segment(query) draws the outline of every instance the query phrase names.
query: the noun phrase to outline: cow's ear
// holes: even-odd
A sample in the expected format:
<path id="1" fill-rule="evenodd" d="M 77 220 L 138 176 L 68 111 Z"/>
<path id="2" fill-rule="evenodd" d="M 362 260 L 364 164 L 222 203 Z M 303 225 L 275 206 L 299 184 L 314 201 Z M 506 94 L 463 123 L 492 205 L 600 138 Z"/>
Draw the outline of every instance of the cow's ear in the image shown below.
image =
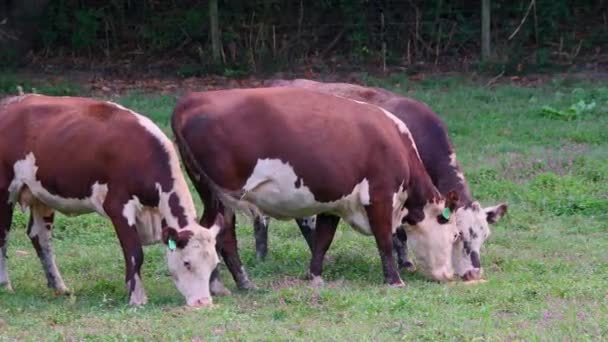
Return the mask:
<path id="1" fill-rule="evenodd" d="M 509 206 L 505 203 L 501 203 L 501 204 L 491 207 L 484 208 L 484 210 L 486 214 L 486 219 L 488 223 L 493 224 L 497 222 L 506 214 L 508 207 Z"/>
<path id="2" fill-rule="evenodd" d="M 214 237 L 218 237 L 216 236 L 224 229 L 225 225 L 225 221 L 224 216 L 220 213 L 218 213 L 212 226 L 209 228 Z"/>
<path id="3" fill-rule="evenodd" d="M 188 230 L 183 230 L 178 232 L 175 228 L 169 227 L 164 227 L 162 230 L 162 239 L 163 243 L 167 245 L 169 249 L 173 251 L 177 248 L 183 249 L 188 243 L 190 239 L 193 235 L 192 231 Z"/>

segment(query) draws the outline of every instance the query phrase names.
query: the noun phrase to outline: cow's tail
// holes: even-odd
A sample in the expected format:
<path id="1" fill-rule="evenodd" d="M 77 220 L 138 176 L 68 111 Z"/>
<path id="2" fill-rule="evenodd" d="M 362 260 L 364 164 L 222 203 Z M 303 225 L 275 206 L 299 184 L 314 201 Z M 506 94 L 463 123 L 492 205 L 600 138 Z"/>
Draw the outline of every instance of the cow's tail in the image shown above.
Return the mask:
<path id="1" fill-rule="evenodd" d="M 235 191 L 231 191 L 224 189 L 214 182 L 201 166 L 191 149 L 188 143 L 182 134 L 180 125 L 178 123 L 174 112 L 171 122 L 177 144 L 184 163 L 191 173 L 196 178 L 192 181 L 200 182 L 210 190 L 211 194 L 211 205 L 216 207 L 221 202 L 225 207 L 231 211 L 239 210 L 245 214 L 253 220 L 254 218 L 262 215 L 258 207 L 247 201 L 243 200 L 246 193 L 242 190 Z"/>

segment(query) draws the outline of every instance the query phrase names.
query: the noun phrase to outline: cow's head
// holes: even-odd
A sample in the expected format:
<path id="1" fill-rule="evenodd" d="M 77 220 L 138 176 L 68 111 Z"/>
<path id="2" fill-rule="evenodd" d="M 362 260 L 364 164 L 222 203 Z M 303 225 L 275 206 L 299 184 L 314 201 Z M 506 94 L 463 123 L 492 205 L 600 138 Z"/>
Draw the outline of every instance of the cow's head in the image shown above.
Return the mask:
<path id="1" fill-rule="evenodd" d="M 438 201 L 428 203 L 420 210 L 410 210 L 405 218 L 408 244 L 410 244 L 416 257 L 417 264 L 425 275 L 437 281 L 448 281 L 452 279 L 454 275 L 452 259 L 452 251 L 455 243 L 459 237 L 454 211 L 457 206 L 459 197 L 455 191 L 451 191 L 446 198 Z"/>
<path id="2" fill-rule="evenodd" d="M 480 262 L 480 248 L 491 233 L 489 225 L 497 222 L 507 212 L 507 204 L 500 204 L 492 207 L 482 208 L 478 202 L 473 202 L 471 205 L 459 208 L 456 212 L 456 223 L 459 231 L 460 237 L 453 250 L 453 263 L 455 271 L 463 280 L 467 281 L 480 279 L 483 272 Z"/>
<path id="3" fill-rule="evenodd" d="M 208 306 L 212 304 L 212 300 L 209 286 L 211 274 L 220 261 L 216 251 L 216 237 L 224 224 L 223 216 L 218 214 L 212 227 L 207 229 L 197 224 L 191 224 L 179 230 L 169 227 L 163 228 L 162 238 L 167 247 L 167 261 L 169 270 L 177 288 L 186 299 L 187 305 L 197 307 Z"/>

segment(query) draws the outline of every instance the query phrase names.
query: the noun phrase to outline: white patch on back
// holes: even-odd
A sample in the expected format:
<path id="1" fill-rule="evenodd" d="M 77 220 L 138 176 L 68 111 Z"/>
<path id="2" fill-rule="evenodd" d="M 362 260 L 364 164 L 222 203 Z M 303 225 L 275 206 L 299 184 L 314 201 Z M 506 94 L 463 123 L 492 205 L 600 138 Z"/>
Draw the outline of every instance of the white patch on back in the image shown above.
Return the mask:
<path id="1" fill-rule="evenodd" d="M 466 181 L 463 174 L 459 169 L 455 153 L 451 153 L 449 156 L 450 160 L 449 165 L 458 170 L 456 174 L 462 184 L 463 183 Z"/>
<path id="2" fill-rule="evenodd" d="M 411 145 L 414 149 L 419 159 L 421 159 L 415 143 L 409 129 L 405 123 L 392 113 L 381 107 L 373 104 L 361 101 L 355 100 L 351 98 L 345 97 L 340 95 L 332 94 L 333 96 L 341 98 L 355 102 L 361 104 L 369 106 L 374 107 L 380 110 L 390 119 L 394 122 L 400 132 L 401 133 L 407 136 L 411 143 Z"/>
<path id="3" fill-rule="evenodd" d="M 46 205 L 63 213 L 69 215 L 76 215 L 93 212 L 96 212 L 104 216 L 107 216 L 103 208 L 103 203 L 108 192 L 108 188 L 107 184 L 101 184 L 97 182 L 92 185 L 90 196 L 85 198 L 65 198 L 52 194 L 44 188 L 41 182 L 35 178 L 38 168 L 34 154 L 29 152 L 24 159 L 18 161 L 13 165 L 14 173 L 14 177 L 9 187 L 9 203 L 15 203 L 20 200 L 20 195 L 25 186 L 32 195 Z M 22 203 L 23 206 L 29 203 Z"/>
<path id="4" fill-rule="evenodd" d="M 369 181 L 365 179 L 355 185 L 350 193 L 337 200 L 329 202 L 321 202 L 316 200 L 312 192 L 296 174 L 294 170 L 289 164 L 278 159 L 259 159 L 252 173 L 243 187 L 244 193 L 241 199 L 252 204 L 265 214 L 275 218 L 284 220 L 293 218 L 306 217 L 325 212 L 338 215 L 359 232 L 370 236 L 372 232 L 365 207 L 370 204 Z M 397 206 L 400 210 L 404 194 L 402 191 L 395 195 L 395 203 L 401 202 Z M 395 228 L 400 224 L 400 220 L 394 224 Z M 296 188 L 296 183 L 301 186 Z"/>

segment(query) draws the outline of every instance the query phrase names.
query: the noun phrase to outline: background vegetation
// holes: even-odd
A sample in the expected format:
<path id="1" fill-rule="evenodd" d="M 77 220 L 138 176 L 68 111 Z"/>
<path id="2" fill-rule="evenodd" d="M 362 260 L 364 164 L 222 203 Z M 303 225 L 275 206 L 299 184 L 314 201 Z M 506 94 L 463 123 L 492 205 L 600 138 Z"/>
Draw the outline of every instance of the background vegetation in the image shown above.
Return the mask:
<path id="1" fill-rule="evenodd" d="M 326 286 L 317 290 L 299 278 L 305 273 L 310 255 L 297 227 L 291 222 L 272 221 L 269 233 L 270 250 L 267 262 L 256 262 L 251 223 L 240 217 L 238 232 L 242 256 L 251 276 L 260 289 L 250 293 L 237 292 L 225 268 L 223 274 L 227 284 L 234 292 L 232 296 L 215 299 L 216 308 L 199 311 L 183 309 L 183 300 L 168 277 L 162 246 L 146 246 L 143 278 L 150 300 L 144 308 L 129 308 L 124 283 L 124 264 L 117 238 L 108 221 L 97 215 L 74 217 L 59 216 L 56 221 L 55 242 L 58 264 L 74 296 L 57 298 L 47 287 L 41 267 L 25 231 L 27 216 L 17 211 L 9 244 L 9 268 L 16 293 L 0 292 L 0 340 L 190 340 L 194 341 L 247 340 L 391 340 L 422 341 L 453 340 L 578 340 L 599 341 L 608 338 L 608 252 L 608 87 L 603 83 L 556 78 L 532 87 L 501 83 L 491 87 L 481 86 L 465 78 L 431 78 L 411 82 L 405 74 L 395 74 L 388 79 L 366 78 L 364 83 L 385 87 L 426 102 L 445 119 L 458 152 L 458 156 L 476 197 L 486 206 L 507 200 L 510 206 L 508 215 L 496 226 L 483 251 L 482 260 L 488 283 L 476 285 L 430 283 L 417 274 L 402 274 L 409 286 L 395 290 L 382 285 L 381 267 L 374 241 L 341 224 L 329 253 L 332 259 L 325 267 Z M 149 116 L 167 132 L 169 115 L 175 102 L 175 94 L 141 93 L 126 94 L 114 100 Z M 52 94 L 83 94 L 77 86 L 32 83 L 25 85 Z M 0 83 L 10 92 L 21 79 L 8 78 Z"/>
<path id="2" fill-rule="evenodd" d="M 311 70 L 316 72 L 366 69 L 402 68 L 411 73 L 430 67 L 446 70 L 468 70 L 472 68 L 510 73 L 576 65 L 599 68 L 608 66 L 608 0 L 540 0 L 488 1 L 491 15 L 490 37 L 492 54 L 481 63 L 481 1 L 447 0 L 424 1 L 420 0 L 251 0 L 212 1 L 189 0 L 107 0 L 1 0 L 0 7 L 0 65 L 36 65 L 51 61 L 63 61 L 72 67 L 113 66 L 149 69 L 164 68 L 185 76 L 214 72 L 232 76 L 264 71 Z M 211 19 L 216 19 L 217 25 L 211 25 Z"/>

